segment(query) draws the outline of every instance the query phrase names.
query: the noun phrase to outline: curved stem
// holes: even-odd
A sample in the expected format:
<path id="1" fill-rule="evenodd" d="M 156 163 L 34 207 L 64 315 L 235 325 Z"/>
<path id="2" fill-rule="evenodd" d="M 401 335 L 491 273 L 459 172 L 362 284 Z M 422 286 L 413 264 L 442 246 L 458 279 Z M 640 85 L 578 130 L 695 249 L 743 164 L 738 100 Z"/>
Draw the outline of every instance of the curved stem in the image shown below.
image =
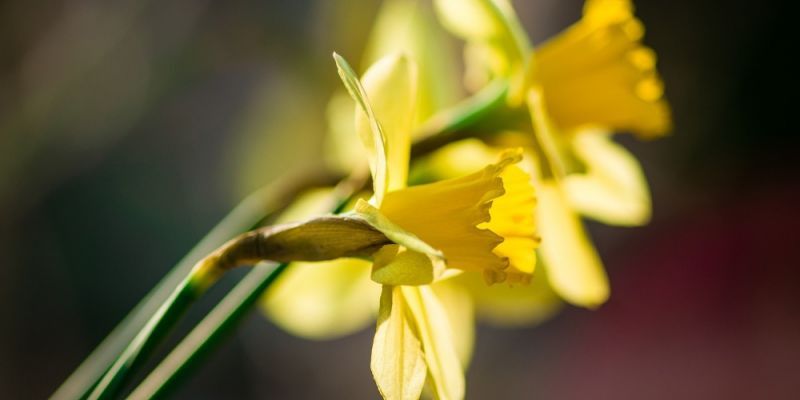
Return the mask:
<path id="1" fill-rule="evenodd" d="M 55 392 L 51 398 L 56 400 L 65 399 L 86 398 L 102 376 L 109 371 L 109 366 L 123 350 L 149 322 L 148 317 L 156 312 L 161 312 L 164 302 L 168 300 L 172 289 L 180 283 L 195 262 L 233 236 L 254 228 L 267 216 L 285 206 L 295 194 L 310 187 L 331 184 L 331 176 L 295 185 L 286 190 L 286 182 L 294 180 L 289 178 L 261 190 L 248 197 L 227 216 L 165 276 L 162 280 L 117 326 Z M 429 153 L 445 144 L 462 137 L 493 112 L 503 108 L 509 85 L 504 81 L 496 81 L 471 97 L 451 108 L 438 113 L 419 129 L 422 139 L 411 148 L 414 157 Z"/>
<path id="2" fill-rule="evenodd" d="M 94 400 L 108 399 L 116 395 L 129 378 L 132 372 L 143 363 L 146 357 L 168 332 L 184 312 L 204 290 L 196 284 L 195 277 L 190 275 L 177 286 L 168 298 L 148 321 L 142 329 L 109 369 L 87 398 Z"/>
<path id="3" fill-rule="evenodd" d="M 277 265 L 262 263 L 253 268 L 234 288 L 189 334 L 130 395 L 129 399 L 146 399 L 161 398 L 172 390 L 228 333 L 232 331 L 258 300 L 264 292 L 283 271 L 287 267 L 286 263 Z"/>
<path id="4" fill-rule="evenodd" d="M 62 384 L 50 398 L 54 400 L 83 399 L 87 396 L 118 356 L 145 325 L 149 319 L 169 297 L 173 290 L 188 274 L 193 265 L 206 255 L 236 235 L 254 228 L 259 225 L 264 218 L 278 210 L 300 191 L 310 187 L 325 184 L 339 178 L 324 176 L 312 176 L 300 179 L 295 175 L 280 180 L 255 192 L 246 198 L 226 216 L 181 260 L 165 276 L 113 330 Z"/>

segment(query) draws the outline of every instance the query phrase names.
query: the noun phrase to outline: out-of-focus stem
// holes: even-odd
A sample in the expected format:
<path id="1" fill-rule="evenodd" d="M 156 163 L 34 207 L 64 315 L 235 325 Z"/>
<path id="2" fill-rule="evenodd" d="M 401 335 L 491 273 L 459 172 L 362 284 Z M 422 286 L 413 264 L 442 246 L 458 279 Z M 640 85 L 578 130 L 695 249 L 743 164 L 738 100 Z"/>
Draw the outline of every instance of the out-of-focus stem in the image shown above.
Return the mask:
<path id="1" fill-rule="evenodd" d="M 58 389 L 50 398 L 56 400 L 85 399 L 97 382 L 127 345 L 145 325 L 149 319 L 169 297 L 173 290 L 188 275 L 189 271 L 196 262 L 234 236 L 258 226 L 267 216 L 281 209 L 298 193 L 308 187 L 334 184 L 338 177 L 316 175 L 303 178 L 295 176 L 287 177 L 261 189 L 247 197 L 238 205 L 203 238 L 187 255 L 170 270 L 167 274 L 94 350 Z"/>

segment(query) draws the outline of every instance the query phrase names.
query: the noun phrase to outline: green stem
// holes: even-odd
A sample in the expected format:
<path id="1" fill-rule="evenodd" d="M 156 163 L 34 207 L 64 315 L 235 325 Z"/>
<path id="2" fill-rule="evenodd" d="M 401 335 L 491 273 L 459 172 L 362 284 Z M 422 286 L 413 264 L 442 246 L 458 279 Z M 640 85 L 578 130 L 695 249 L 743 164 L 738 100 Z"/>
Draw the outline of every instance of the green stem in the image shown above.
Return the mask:
<path id="1" fill-rule="evenodd" d="M 194 264 L 206 255 L 236 235 L 254 228 L 267 216 L 282 207 L 287 199 L 307 187 L 324 184 L 332 180 L 330 177 L 313 177 L 309 179 L 300 179 L 301 183 L 297 184 L 297 176 L 292 176 L 261 189 L 246 198 L 237 206 L 194 247 L 147 295 L 113 330 L 96 348 L 57 390 L 50 398 L 54 400 L 83 399 L 87 396 L 118 356 L 145 325 L 149 319 L 168 298 L 173 290 L 187 275 Z"/>
<path id="2" fill-rule="evenodd" d="M 143 328 L 152 314 L 167 300 L 173 288 L 184 278 L 194 263 L 233 236 L 254 228 L 268 215 L 283 206 L 293 195 L 305 188 L 330 184 L 330 176 L 309 184 L 300 184 L 290 190 L 283 190 L 283 196 L 275 196 L 291 178 L 266 188 L 248 197 L 222 221 L 185 257 L 167 275 L 125 318 L 101 343 L 51 397 L 55 400 L 85 398 L 105 373 L 109 372 L 109 366 Z M 421 128 L 423 139 L 412 147 L 412 155 L 417 156 L 426 154 L 447 143 L 461 137 L 461 133 L 469 130 L 494 111 L 502 110 L 509 85 L 503 81 L 498 81 L 453 107 L 435 116 Z"/>
<path id="3" fill-rule="evenodd" d="M 284 271 L 288 264 L 273 265 L 262 263 L 253 268 L 235 287 L 189 334 L 130 395 L 129 399 L 146 399 L 161 398 L 172 390 L 199 362 L 204 357 L 237 325 L 258 300 L 264 292 L 280 274 Z"/>
<path id="4" fill-rule="evenodd" d="M 190 275 L 177 286 L 169 297 L 149 320 L 144 327 L 112 365 L 91 393 L 88 398 L 92 400 L 108 399 L 116 395 L 130 377 L 131 373 L 145 361 L 146 357 L 165 336 L 185 311 L 204 290 L 195 283 L 194 276 Z"/>
<path id="5" fill-rule="evenodd" d="M 253 306 L 265 291 L 286 268 L 288 264 L 280 264 L 274 268 L 263 263 L 258 265 L 241 280 L 232 290 L 146 378 L 131 394 L 131 399 L 149 399 L 162 396 L 175 387 L 178 382 L 207 354 L 231 331 Z M 356 178 L 340 182 L 333 194 L 337 200 L 337 206 L 331 211 L 338 214 L 342 212 L 346 205 L 364 183 Z"/>
<path id="6" fill-rule="evenodd" d="M 506 102 L 509 86 L 507 81 L 499 79 L 492 82 L 483 89 L 452 107 L 438 112 L 419 127 L 414 135 L 417 139 L 411 150 L 411 156 L 414 158 L 426 155 L 447 144 L 457 140 L 478 135 L 483 128 L 491 131 L 491 127 L 485 127 L 481 125 L 496 118 L 491 118 L 493 113 L 507 111 Z"/>

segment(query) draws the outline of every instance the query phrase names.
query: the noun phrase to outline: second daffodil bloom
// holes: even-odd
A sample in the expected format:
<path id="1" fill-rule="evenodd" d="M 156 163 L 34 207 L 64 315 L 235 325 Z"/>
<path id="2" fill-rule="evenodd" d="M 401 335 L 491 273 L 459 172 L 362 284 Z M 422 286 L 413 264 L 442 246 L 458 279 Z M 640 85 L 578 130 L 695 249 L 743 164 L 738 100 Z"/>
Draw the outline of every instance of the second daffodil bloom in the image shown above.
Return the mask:
<path id="1" fill-rule="evenodd" d="M 516 165 L 522 158 L 522 150 L 510 150 L 502 154 L 499 161 L 467 176 L 406 188 L 411 135 L 416 99 L 416 66 L 408 57 L 400 55 L 386 56 L 371 66 L 360 81 L 341 56 L 335 55 L 340 75 L 348 91 L 356 102 L 356 130 L 367 150 L 373 185 L 373 194 L 369 202 L 361 200 L 355 205 L 354 214 L 385 234 L 394 244 L 384 246 L 373 255 L 372 267 L 368 271 L 372 281 L 381 285 L 376 333 L 373 346 L 371 368 L 380 393 L 387 399 L 419 399 L 426 381 L 436 398 L 455 399 L 464 397 L 463 354 L 464 335 L 472 336 L 471 326 L 463 333 L 460 325 L 453 325 L 452 312 L 445 306 L 456 296 L 443 283 L 462 275 L 478 275 L 488 284 L 502 282 L 528 282 L 533 271 L 538 240 L 533 222 L 535 199 L 529 176 Z M 305 276 L 309 279 L 320 280 L 307 263 Z M 291 284 L 274 297 L 291 297 Z M 356 287 L 359 276 L 350 274 Z"/>
<path id="2" fill-rule="evenodd" d="M 531 115 L 535 137 L 532 145 L 540 162 L 538 220 L 543 241 L 540 249 L 550 284 L 561 297 L 574 304 L 593 307 L 603 303 L 609 295 L 608 282 L 599 257 L 575 211 L 611 225 L 640 225 L 648 221 L 650 214 L 650 194 L 640 166 L 632 155 L 611 140 L 612 132 L 629 131 L 643 138 L 659 137 L 671 128 L 669 107 L 662 97 L 662 85 L 655 69 L 655 56 L 652 50 L 641 45 L 643 26 L 633 15 L 633 8 L 630 0 L 587 0 L 581 20 L 533 51 L 508 0 L 435 0 L 443 25 L 467 41 L 469 48 L 483 48 L 483 57 L 468 57 L 470 70 L 483 70 L 484 82 L 496 78 L 507 79 L 510 83 L 508 102 L 513 107 L 525 101 Z M 508 69 L 501 66 L 523 66 Z"/>

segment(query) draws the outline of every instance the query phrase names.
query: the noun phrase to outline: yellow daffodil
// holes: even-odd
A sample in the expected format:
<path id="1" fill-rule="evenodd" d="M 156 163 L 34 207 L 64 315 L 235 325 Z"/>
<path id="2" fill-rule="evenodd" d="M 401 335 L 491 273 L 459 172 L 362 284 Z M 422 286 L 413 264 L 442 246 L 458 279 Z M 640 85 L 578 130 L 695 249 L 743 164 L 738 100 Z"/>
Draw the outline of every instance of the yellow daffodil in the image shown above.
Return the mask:
<path id="1" fill-rule="evenodd" d="M 436 265 L 443 261 L 449 271 L 479 272 L 490 283 L 512 279 L 525 280 L 524 276 L 532 272 L 533 260 L 525 255 L 532 254 L 537 243 L 532 218 L 534 205 L 533 190 L 525 173 L 513 164 L 521 160 L 518 152 L 507 153 L 500 162 L 463 177 L 405 189 L 408 167 L 413 101 L 416 97 L 414 82 L 415 70 L 405 57 L 383 58 L 364 75 L 364 85 L 371 90 L 362 88 L 344 62 L 339 60 L 340 72 L 349 91 L 359 105 L 356 127 L 371 155 L 370 162 L 374 185 L 373 205 L 362 204 L 356 209 L 375 220 L 372 224 L 398 244 L 386 246 L 376 254 L 371 278 L 383 286 L 373 353 L 372 371 L 379 389 L 385 398 L 418 398 L 424 382 L 425 369 L 433 391 L 438 398 L 462 398 L 464 389 L 463 376 L 449 317 L 429 284 L 447 275 Z M 436 250 L 429 251 L 409 240 L 396 237 L 400 232 L 407 232 Z M 511 220 L 520 221 L 515 227 Z"/>
<path id="2" fill-rule="evenodd" d="M 608 283 L 601 261 L 576 212 L 610 224 L 639 225 L 646 222 L 650 215 L 650 199 L 646 181 L 635 158 L 610 139 L 610 132 L 631 131 L 647 139 L 663 134 L 670 129 L 669 109 L 662 97 L 662 84 L 655 70 L 655 54 L 641 45 L 642 25 L 633 15 L 633 7 L 628 0 L 587 0 L 581 20 L 533 52 L 508 1 L 504 0 L 435 0 L 442 24 L 467 41 L 467 50 L 476 47 L 487 49 L 471 69 L 480 68 L 484 73 L 484 82 L 497 77 L 508 79 L 512 84 L 508 100 L 510 107 L 526 101 L 533 121 L 535 139 L 531 144 L 540 162 L 538 219 L 543 240 L 540 250 L 550 284 L 558 294 L 571 303 L 592 307 L 604 302 L 608 296 Z M 524 70 L 499 66 L 520 66 Z"/>
<path id="3" fill-rule="evenodd" d="M 383 247 L 374 255 L 371 271 L 364 267 L 373 281 L 382 285 L 371 367 L 378 387 L 384 398 L 396 399 L 418 398 L 426 381 L 437 398 L 462 398 L 464 393 L 463 367 L 458 354 L 471 344 L 472 326 L 464 333 L 454 330 L 464 319 L 456 320 L 443 304 L 451 305 L 455 296 L 440 284 L 460 274 L 480 276 L 488 283 L 505 282 L 528 282 L 535 263 L 534 251 L 538 242 L 533 223 L 535 200 L 529 177 L 515 164 L 521 160 L 521 151 L 507 151 L 498 162 L 466 176 L 419 186 L 406 187 L 410 141 L 416 97 L 416 65 L 406 57 L 394 55 L 383 58 L 370 68 L 359 82 L 344 60 L 336 58 L 345 85 L 357 104 L 356 131 L 366 146 L 373 180 L 373 195 L 369 202 L 359 201 L 354 211 L 395 243 Z M 315 285 L 296 279 L 303 276 L 326 285 L 310 269 L 333 266 L 307 263 L 302 274 L 288 274 L 277 286 L 274 303 L 267 299 L 266 306 L 272 316 L 292 329 L 318 334 L 330 319 L 323 317 L 324 324 L 295 323 L 286 310 L 301 311 L 303 307 L 312 309 L 317 316 L 331 310 L 328 305 L 313 307 L 298 305 L 288 306 L 292 289 Z M 335 288 L 372 289 L 357 282 L 365 277 L 354 272 L 358 262 L 345 267 L 340 262 L 335 267 L 338 272 L 349 271 L 333 279 Z M 360 296 L 346 295 L 334 305 L 345 307 Z M 299 314 L 299 318 L 308 318 L 308 314 Z M 313 299 L 326 295 L 318 293 Z"/>

